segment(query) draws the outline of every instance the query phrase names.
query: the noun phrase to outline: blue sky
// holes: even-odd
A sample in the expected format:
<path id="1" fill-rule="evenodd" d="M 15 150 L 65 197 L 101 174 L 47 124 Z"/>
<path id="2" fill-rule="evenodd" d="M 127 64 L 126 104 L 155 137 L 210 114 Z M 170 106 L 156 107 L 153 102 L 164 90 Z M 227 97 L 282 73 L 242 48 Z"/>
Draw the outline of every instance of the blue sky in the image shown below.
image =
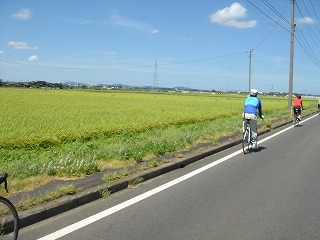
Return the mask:
<path id="1" fill-rule="evenodd" d="M 92 84 L 126 84 L 134 86 L 151 86 L 156 84 L 160 87 L 172 87 L 181 86 L 200 89 L 231 90 L 247 91 L 249 79 L 249 53 L 252 48 L 252 87 L 264 92 L 276 91 L 281 92 L 288 92 L 289 81 L 291 0 L 242 0 L 236 1 L 220 0 L 61 0 L 0 0 L 0 78 L 4 81 L 32 81 L 65 82 L 69 81 Z M 320 94 L 320 0 L 296 0 L 295 15 L 296 29 L 294 47 L 293 92 L 316 94 Z M 157 60 L 157 72 L 154 68 Z"/>

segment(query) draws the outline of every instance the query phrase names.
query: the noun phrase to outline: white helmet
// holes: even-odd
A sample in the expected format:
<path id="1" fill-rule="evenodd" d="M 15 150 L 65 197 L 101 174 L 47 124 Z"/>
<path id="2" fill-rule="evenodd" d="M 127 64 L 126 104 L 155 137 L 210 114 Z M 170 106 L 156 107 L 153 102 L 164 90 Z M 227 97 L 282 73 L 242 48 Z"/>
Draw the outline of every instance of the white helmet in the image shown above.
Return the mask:
<path id="1" fill-rule="evenodd" d="M 256 96 L 258 94 L 258 90 L 255 89 L 251 89 L 250 94 L 250 96 Z"/>

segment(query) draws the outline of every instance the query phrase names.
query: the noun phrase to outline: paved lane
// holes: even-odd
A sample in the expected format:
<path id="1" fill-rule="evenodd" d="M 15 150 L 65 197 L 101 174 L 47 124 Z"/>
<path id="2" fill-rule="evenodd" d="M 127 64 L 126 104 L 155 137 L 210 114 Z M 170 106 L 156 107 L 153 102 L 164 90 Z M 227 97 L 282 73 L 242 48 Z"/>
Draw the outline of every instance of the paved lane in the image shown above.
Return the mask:
<path id="1" fill-rule="evenodd" d="M 243 155 L 239 146 L 210 157 L 189 166 L 144 183 L 133 189 L 126 190 L 109 198 L 97 201 L 22 230 L 20 235 L 21 239 L 95 239 L 152 239 L 156 240 L 171 239 L 276 239 L 319 239 L 320 213 L 320 160 L 318 152 L 320 129 L 320 116 L 316 116 L 307 121 L 303 121 L 300 127 L 291 128 L 272 138 L 261 139 L 259 151 L 251 154 Z M 57 238 L 53 235 L 62 237 Z"/>

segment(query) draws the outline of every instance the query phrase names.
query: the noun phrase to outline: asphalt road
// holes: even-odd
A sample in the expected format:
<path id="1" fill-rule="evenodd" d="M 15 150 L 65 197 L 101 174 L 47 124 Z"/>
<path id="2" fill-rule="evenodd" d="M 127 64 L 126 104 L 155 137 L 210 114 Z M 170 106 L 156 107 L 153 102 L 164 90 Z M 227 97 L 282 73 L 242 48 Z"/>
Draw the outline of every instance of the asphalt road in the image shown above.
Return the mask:
<path id="1" fill-rule="evenodd" d="M 114 194 L 109 198 L 96 201 L 25 228 L 21 230 L 19 238 L 23 240 L 38 239 L 60 239 L 77 240 L 81 239 L 100 240 L 160 240 L 177 239 L 190 240 L 201 239 L 205 240 L 220 239 L 254 240 L 287 239 L 320 239 L 320 158 L 318 153 L 320 130 L 320 116 L 314 116 L 301 122 L 301 126 L 297 127 L 286 126 L 267 135 L 260 139 L 258 151 L 244 155 L 239 145 L 177 170 L 140 184 L 136 187 Z"/>

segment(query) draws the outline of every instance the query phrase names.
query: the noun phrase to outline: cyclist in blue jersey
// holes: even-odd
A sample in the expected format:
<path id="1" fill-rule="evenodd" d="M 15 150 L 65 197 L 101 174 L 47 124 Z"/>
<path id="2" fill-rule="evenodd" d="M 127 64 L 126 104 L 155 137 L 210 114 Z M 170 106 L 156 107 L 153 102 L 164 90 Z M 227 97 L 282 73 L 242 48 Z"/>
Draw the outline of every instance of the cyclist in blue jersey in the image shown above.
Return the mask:
<path id="1" fill-rule="evenodd" d="M 246 129 L 246 123 L 245 119 L 250 119 L 251 124 L 252 136 L 252 140 L 253 140 L 251 148 L 256 149 L 257 149 L 257 140 L 258 136 L 257 131 L 257 111 L 259 116 L 261 119 L 265 119 L 262 113 L 262 107 L 261 100 L 257 97 L 258 91 L 255 89 L 251 89 L 249 97 L 245 99 L 244 103 L 243 120 L 243 129 Z"/>

